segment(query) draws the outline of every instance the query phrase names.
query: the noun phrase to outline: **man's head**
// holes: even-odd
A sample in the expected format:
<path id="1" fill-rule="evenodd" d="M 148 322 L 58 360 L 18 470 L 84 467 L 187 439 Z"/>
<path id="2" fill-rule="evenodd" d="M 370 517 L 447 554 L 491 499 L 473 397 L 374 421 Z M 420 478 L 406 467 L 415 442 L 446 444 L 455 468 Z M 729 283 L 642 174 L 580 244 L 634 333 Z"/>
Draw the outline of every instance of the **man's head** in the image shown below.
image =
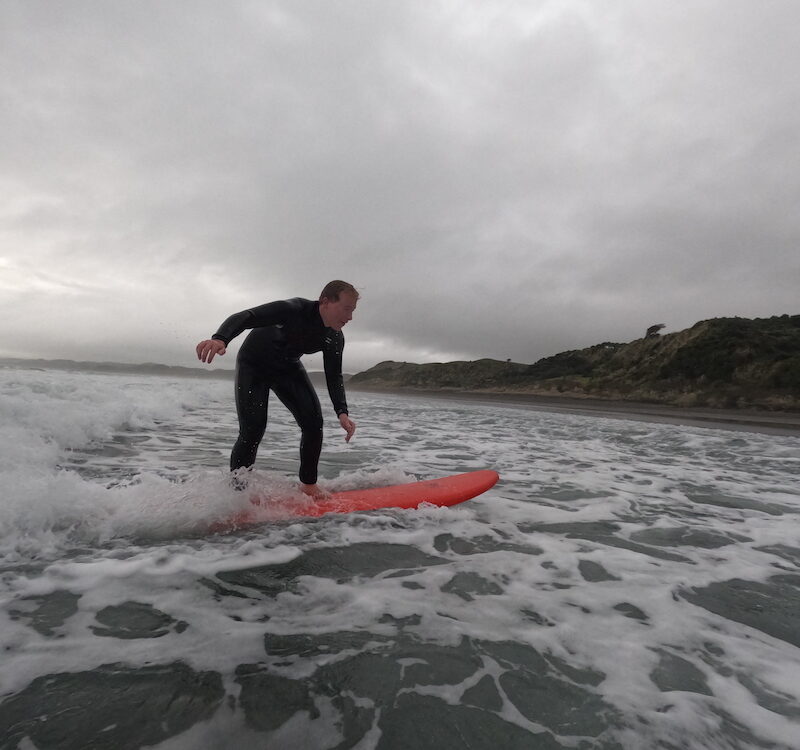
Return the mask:
<path id="1" fill-rule="evenodd" d="M 350 284 L 340 280 L 335 280 L 327 283 L 320 295 L 319 302 L 320 314 L 325 325 L 336 330 L 341 330 L 344 325 L 351 320 L 359 298 L 359 292 Z"/>

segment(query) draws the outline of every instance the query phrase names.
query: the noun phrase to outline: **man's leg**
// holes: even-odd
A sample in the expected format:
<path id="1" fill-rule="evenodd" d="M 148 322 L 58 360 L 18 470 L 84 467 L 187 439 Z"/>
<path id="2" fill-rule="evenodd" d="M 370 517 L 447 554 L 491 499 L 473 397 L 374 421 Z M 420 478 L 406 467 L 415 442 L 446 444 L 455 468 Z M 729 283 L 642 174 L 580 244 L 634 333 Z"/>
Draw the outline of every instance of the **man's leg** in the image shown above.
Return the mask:
<path id="1" fill-rule="evenodd" d="M 319 457 L 321 452 L 323 431 L 323 422 L 319 400 L 304 368 L 300 366 L 274 380 L 272 387 L 279 399 L 293 415 L 301 430 L 299 479 L 303 484 L 314 485 L 317 481 Z"/>
<path id="2" fill-rule="evenodd" d="M 235 397 L 239 427 L 239 435 L 232 451 L 230 463 L 231 472 L 243 467 L 250 467 L 254 464 L 259 445 L 266 429 L 268 412 L 269 385 L 265 377 L 255 367 L 243 362 L 237 362 L 235 386 Z"/>

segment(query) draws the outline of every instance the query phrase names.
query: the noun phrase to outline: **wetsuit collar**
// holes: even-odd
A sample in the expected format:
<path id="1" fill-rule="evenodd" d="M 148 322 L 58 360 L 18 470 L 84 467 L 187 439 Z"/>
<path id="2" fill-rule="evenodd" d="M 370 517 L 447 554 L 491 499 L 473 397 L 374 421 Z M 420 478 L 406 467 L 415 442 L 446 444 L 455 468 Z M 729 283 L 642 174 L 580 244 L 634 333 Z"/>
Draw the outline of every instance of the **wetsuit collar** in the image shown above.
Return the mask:
<path id="1" fill-rule="evenodd" d="M 324 330 L 334 330 L 327 326 L 322 318 L 320 310 L 320 302 L 315 300 L 314 304 L 314 308 L 316 312 L 316 316 Z"/>

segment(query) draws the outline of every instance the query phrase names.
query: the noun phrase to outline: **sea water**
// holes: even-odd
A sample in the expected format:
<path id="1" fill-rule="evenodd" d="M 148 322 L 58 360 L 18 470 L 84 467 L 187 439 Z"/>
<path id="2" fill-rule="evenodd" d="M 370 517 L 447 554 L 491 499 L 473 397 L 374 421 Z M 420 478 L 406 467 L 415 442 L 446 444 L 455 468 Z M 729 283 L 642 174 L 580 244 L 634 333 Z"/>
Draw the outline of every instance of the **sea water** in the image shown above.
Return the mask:
<path id="1" fill-rule="evenodd" d="M 482 468 L 498 469 L 502 481 L 484 495 L 460 506 L 289 519 L 279 513 L 254 527 L 217 535 L 208 529 L 247 505 L 247 494 L 230 489 L 226 467 L 236 430 L 231 381 L 6 369 L 0 375 L 0 749 L 90 748 L 184 750 L 203 748 L 511 749 L 534 748 L 799 748 L 800 740 L 800 438 L 557 413 L 528 408 L 350 392 L 358 433 L 349 445 L 334 418 L 327 418 L 321 483 L 332 490 L 411 481 Z M 252 486 L 283 498 L 295 494 L 298 432 L 284 408 L 273 400 L 268 432 L 260 452 Z"/>

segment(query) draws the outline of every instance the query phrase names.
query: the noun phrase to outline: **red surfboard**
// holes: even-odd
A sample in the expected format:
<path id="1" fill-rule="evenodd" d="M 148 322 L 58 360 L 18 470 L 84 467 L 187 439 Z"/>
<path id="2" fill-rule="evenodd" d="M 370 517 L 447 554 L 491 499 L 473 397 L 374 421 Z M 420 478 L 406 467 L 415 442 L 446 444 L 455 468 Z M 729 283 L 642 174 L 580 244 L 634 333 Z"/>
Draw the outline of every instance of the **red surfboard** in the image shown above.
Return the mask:
<path id="1" fill-rule="evenodd" d="M 214 532 L 234 529 L 249 525 L 275 520 L 305 517 L 317 517 L 329 513 L 342 513 L 390 508 L 413 509 L 425 503 L 441 506 L 452 506 L 466 501 L 490 489 L 499 479 L 498 473 L 492 470 L 480 470 L 436 479 L 426 480 L 391 486 L 341 491 L 321 498 L 304 498 L 292 501 L 257 497 L 251 498 L 252 507 L 239 512 L 225 521 L 213 524 L 210 530 Z"/>

